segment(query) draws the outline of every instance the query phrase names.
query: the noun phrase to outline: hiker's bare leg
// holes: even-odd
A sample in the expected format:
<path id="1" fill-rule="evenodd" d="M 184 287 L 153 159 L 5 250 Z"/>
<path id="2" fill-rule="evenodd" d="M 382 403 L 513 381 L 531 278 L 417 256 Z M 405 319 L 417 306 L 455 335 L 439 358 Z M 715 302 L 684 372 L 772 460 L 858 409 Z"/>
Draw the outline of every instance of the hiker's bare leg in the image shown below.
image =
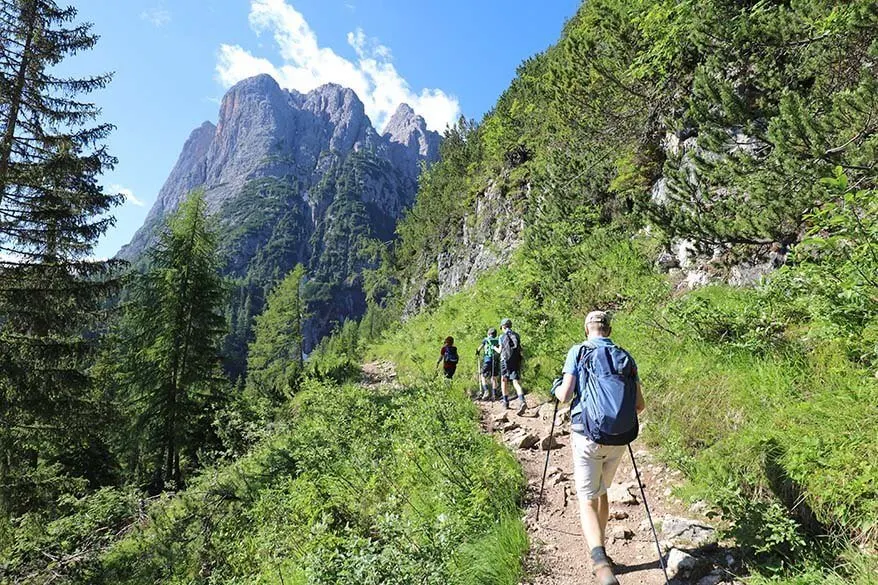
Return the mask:
<path id="1" fill-rule="evenodd" d="M 516 391 L 519 396 L 523 396 L 524 392 L 519 380 L 518 381 L 517 379 L 512 381 L 514 387 Z"/>
<path id="2" fill-rule="evenodd" d="M 600 538 L 602 544 L 606 541 L 606 528 L 609 517 L 609 503 L 607 494 L 603 494 L 598 500 L 598 517 L 600 528 Z"/>
<path id="3" fill-rule="evenodd" d="M 501 391 L 504 398 L 508 398 L 508 380 L 505 378 L 501 378 Z"/>
<path id="4" fill-rule="evenodd" d="M 601 519 L 601 502 L 606 500 L 606 495 L 585 501 L 580 501 L 580 515 L 582 528 L 589 550 L 599 547 L 604 547 L 604 542 L 603 531 Z"/>

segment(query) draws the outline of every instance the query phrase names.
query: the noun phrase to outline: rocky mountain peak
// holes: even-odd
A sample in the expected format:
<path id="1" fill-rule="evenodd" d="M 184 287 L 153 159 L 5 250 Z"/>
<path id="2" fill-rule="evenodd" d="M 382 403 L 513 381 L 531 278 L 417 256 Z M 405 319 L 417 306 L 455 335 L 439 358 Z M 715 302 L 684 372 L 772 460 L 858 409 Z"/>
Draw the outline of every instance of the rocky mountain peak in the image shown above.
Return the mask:
<path id="1" fill-rule="evenodd" d="M 362 102 L 354 91 L 334 83 L 328 83 L 318 87 L 307 94 L 304 108 L 313 112 L 330 113 L 336 112 L 340 110 L 347 110 L 357 112 L 364 112 L 364 106 Z"/>
<path id="2" fill-rule="evenodd" d="M 298 181 L 303 202 L 308 199 L 308 186 L 316 185 L 333 164 L 343 161 L 353 152 L 366 151 L 385 161 L 404 185 L 377 183 L 361 194 L 363 201 L 376 204 L 394 220 L 413 199 L 421 161 L 432 162 L 438 158 L 439 135 L 428 130 L 423 119 L 407 104 L 400 105 L 382 136 L 375 130 L 365 112 L 364 104 L 353 90 L 334 83 L 325 84 L 307 93 L 282 88 L 272 76 L 264 74 L 239 81 L 223 97 L 216 125 L 206 122 L 192 132 L 146 223 L 120 255 L 134 259 L 147 246 L 163 216 L 174 210 L 189 190 L 200 186 L 206 190 L 208 203 L 214 211 L 239 197 L 245 185 L 253 181 L 269 178 Z"/>
<path id="3" fill-rule="evenodd" d="M 408 103 L 401 103 L 389 121 L 385 129 L 384 135 L 391 133 L 392 129 L 402 127 L 410 123 L 417 115 Z"/>
<path id="4" fill-rule="evenodd" d="M 383 136 L 390 142 L 403 147 L 397 155 L 400 159 L 409 161 L 426 160 L 435 160 L 438 156 L 438 150 L 441 139 L 440 135 L 436 132 L 428 130 L 426 123 L 423 117 L 419 115 L 406 103 L 401 103 L 384 128 Z"/>

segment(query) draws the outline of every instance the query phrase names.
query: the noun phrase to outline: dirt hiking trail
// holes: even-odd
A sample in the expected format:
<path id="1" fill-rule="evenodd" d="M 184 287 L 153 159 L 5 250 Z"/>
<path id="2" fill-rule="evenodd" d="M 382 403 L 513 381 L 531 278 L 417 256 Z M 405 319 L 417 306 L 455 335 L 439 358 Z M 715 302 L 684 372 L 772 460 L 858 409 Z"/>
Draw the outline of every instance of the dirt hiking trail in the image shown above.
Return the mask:
<path id="1" fill-rule="evenodd" d="M 527 481 L 524 503 L 524 520 L 532 547 L 525 562 L 526 574 L 522 584 L 539 585 L 582 585 L 597 582 L 592 575 L 588 549 L 581 532 L 578 503 L 572 476 L 569 411 L 563 404 L 558 409 L 553 442 L 549 437 L 553 408 L 551 403 L 539 403 L 534 396 L 528 396 L 529 409 L 522 416 L 516 415 L 517 399 L 507 411 L 501 402 L 475 402 L 480 409 L 482 430 L 508 447 L 521 464 Z M 633 448 L 672 584 L 716 585 L 723 583 L 741 585 L 738 555 L 728 543 L 720 542 L 712 520 L 705 517 L 708 508 L 701 503 L 688 507 L 672 495 L 673 489 L 682 483 L 681 474 L 662 465 L 647 451 L 641 441 L 635 441 Z M 609 492 L 611 517 L 607 528 L 606 549 L 617 566 L 616 574 L 621 585 L 662 585 L 665 580 L 629 456 L 625 455 Z M 385 361 L 363 365 L 363 384 L 367 386 L 397 384 L 394 366 Z M 537 504 L 547 448 L 552 448 L 539 521 L 536 517 Z M 475 390 L 473 381 L 456 380 L 452 388 L 470 395 Z"/>

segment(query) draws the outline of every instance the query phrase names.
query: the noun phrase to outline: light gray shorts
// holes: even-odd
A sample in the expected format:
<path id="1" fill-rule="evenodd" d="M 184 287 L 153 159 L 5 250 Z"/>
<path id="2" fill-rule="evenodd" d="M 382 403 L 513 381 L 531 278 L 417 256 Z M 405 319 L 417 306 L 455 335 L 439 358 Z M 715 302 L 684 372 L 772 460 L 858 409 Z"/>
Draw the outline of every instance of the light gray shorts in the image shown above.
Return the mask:
<path id="1" fill-rule="evenodd" d="M 627 447 L 623 446 L 614 446 L 597 444 L 581 433 L 572 432 L 571 437 L 574 468 L 574 480 L 578 497 L 582 501 L 594 499 L 606 493 L 612 482 L 615 474 Z"/>

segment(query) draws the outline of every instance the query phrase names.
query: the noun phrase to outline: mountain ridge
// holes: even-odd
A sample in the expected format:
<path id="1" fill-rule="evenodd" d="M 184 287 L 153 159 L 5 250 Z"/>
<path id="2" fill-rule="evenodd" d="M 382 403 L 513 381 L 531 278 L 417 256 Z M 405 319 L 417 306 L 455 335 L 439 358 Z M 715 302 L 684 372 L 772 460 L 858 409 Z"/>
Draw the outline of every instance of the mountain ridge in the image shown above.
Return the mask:
<path id="1" fill-rule="evenodd" d="M 221 102 L 217 123 L 207 121 L 191 132 L 143 225 L 116 256 L 133 261 L 147 248 L 161 219 L 175 209 L 185 195 L 194 188 L 205 187 L 208 203 L 216 211 L 224 201 L 234 196 L 248 180 L 270 176 L 294 176 L 303 180 L 310 174 L 322 174 L 328 163 L 324 151 L 345 154 L 367 148 L 402 169 L 406 177 L 416 180 L 422 163 L 437 160 L 440 135 L 427 129 L 425 121 L 407 104 L 401 103 L 382 134 L 373 127 L 362 102 L 353 90 L 334 83 L 325 84 L 307 93 L 283 89 L 271 75 L 262 74 L 241 81 L 228 90 Z M 398 214 L 414 197 L 413 191 L 403 205 L 395 205 L 394 214 Z"/>
<path id="2" fill-rule="evenodd" d="M 307 93 L 283 89 L 270 75 L 260 75 L 241 81 L 227 91 L 221 102 L 217 123 L 205 122 L 191 133 L 142 227 L 118 253 L 120 258 L 137 263 L 154 240 L 163 221 L 193 189 L 203 188 L 207 205 L 219 225 L 220 252 L 224 263 L 223 273 L 237 285 L 228 310 L 233 327 L 226 344 L 227 371 L 235 377 L 245 371 L 246 347 L 251 338 L 253 318 L 262 311 L 266 294 L 281 277 L 301 263 L 310 277 L 306 295 L 311 316 L 304 327 L 306 348 L 312 347 L 336 325 L 367 310 L 362 271 L 377 267 L 372 243 L 393 240 L 398 220 L 415 199 L 421 168 L 438 160 L 440 138 L 410 106 L 401 103 L 383 134 L 374 128 L 357 93 L 338 84 L 325 84 Z"/>

